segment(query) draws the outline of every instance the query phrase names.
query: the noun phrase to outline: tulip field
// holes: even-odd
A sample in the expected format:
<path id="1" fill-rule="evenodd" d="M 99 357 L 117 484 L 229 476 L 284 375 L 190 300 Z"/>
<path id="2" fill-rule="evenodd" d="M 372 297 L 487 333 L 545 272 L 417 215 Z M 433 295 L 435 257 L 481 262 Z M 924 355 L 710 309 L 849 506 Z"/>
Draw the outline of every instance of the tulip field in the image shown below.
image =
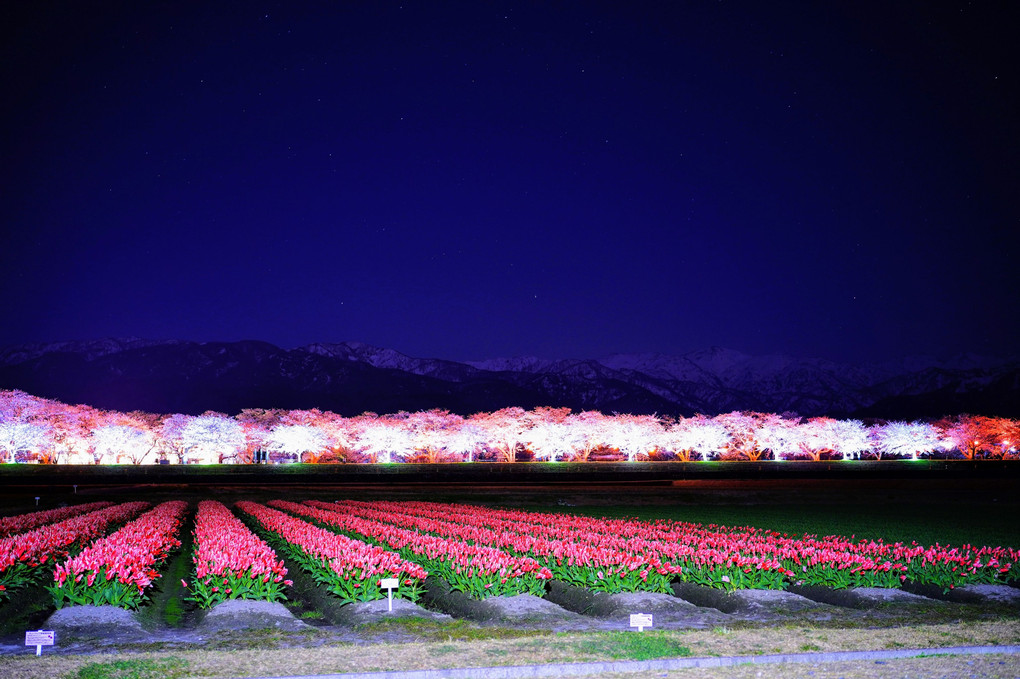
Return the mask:
<path id="1" fill-rule="evenodd" d="M 1010 547 L 905 543 L 831 536 L 793 535 L 764 529 L 662 520 L 616 519 L 424 501 L 326 501 L 278 498 L 264 503 L 240 500 L 231 506 L 207 499 L 193 505 L 183 501 L 94 503 L 5 517 L 0 522 L 8 534 L 0 539 L 0 606 L 17 591 L 30 588 L 52 598 L 53 608 L 89 604 L 135 609 L 145 606 L 154 589 L 163 587 L 165 565 L 187 544 L 190 575 L 180 583 L 181 598 L 193 609 L 208 609 L 231 598 L 281 602 L 293 594 L 293 574 L 300 573 L 343 605 L 387 597 L 380 581 L 394 578 L 399 584 L 393 595 L 428 606 L 422 595 L 431 578 L 476 600 L 525 593 L 543 597 L 552 580 L 602 593 L 643 592 L 673 594 L 675 584 L 685 582 L 722 590 L 785 588 L 806 585 L 841 589 L 865 587 L 898 588 L 909 584 L 934 586 L 945 591 L 967 584 L 1015 584 L 1020 582 L 1020 550 Z"/>

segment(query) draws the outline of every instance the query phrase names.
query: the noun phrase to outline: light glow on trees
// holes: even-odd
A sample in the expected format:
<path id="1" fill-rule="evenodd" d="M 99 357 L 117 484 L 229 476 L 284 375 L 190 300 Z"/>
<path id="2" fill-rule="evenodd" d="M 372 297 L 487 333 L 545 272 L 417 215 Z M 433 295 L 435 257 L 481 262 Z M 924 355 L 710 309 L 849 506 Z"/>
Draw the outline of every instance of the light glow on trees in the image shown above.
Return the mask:
<path id="1" fill-rule="evenodd" d="M 29 462 L 51 464 L 252 463 L 254 449 L 271 450 L 275 461 L 305 460 L 322 462 L 421 463 L 536 460 L 542 462 L 608 460 L 694 460 L 951 459 L 1017 458 L 1020 422 L 1011 419 L 964 415 L 931 422 L 878 421 L 867 426 L 861 421 L 752 412 L 673 418 L 588 411 L 572 414 L 568 408 L 510 408 L 464 417 L 441 410 L 381 415 L 371 413 L 350 417 L 314 410 L 246 410 L 234 417 L 211 412 L 198 416 L 175 414 L 121 413 L 63 404 L 15 391 L 0 391 L 0 463 Z"/>

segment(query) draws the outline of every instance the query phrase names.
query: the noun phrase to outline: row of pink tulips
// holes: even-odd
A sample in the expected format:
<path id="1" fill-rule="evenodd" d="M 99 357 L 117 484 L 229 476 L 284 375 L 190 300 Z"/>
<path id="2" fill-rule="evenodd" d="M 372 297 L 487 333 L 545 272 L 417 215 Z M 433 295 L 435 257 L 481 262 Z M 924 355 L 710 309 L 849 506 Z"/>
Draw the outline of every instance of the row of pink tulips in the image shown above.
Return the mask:
<path id="1" fill-rule="evenodd" d="M 372 503 L 371 508 L 482 527 L 500 534 L 545 538 L 563 544 L 563 554 L 571 554 L 577 544 L 615 549 L 631 554 L 655 555 L 660 562 L 672 564 L 680 570 L 680 579 L 725 589 L 753 587 L 784 588 L 791 584 L 825 585 L 840 588 L 869 586 L 898 587 L 904 582 L 936 585 L 947 590 L 960 585 L 1002 582 L 1020 579 L 1020 552 L 1004 547 L 950 547 L 868 541 L 853 541 L 840 537 L 791 536 L 753 528 L 726 528 L 671 521 L 647 522 L 558 515 L 432 503 Z"/>
<path id="2" fill-rule="evenodd" d="M 666 534 L 661 527 L 648 522 L 490 509 L 471 506 L 413 502 L 393 503 L 382 502 L 370 506 L 402 515 L 422 516 L 457 524 L 486 527 L 502 537 L 504 544 L 515 550 L 532 549 L 536 558 L 546 560 L 557 575 L 574 584 L 582 584 L 586 580 L 597 584 L 585 586 L 601 591 L 669 591 L 670 580 L 677 579 L 729 590 L 741 588 L 784 588 L 793 574 L 775 555 L 757 545 L 747 545 L 741 540 L 747 536 L 747 529 L 672 523 L 672 534 Z M 626 559 L 604 565 L 587 558 L 593 551 L 597 554 L 616 553 L 628 555 Z M 570 569 L 590 570 L 590 575 L 571 576 L 559 574 Z M 632 569 L 639 558 L 650 565 L 642 566 L 637 579 Z M 359 505 L 354 502 L 343 502 L 339 506 Z"/>
<path id="3" fill-rule="evenodd" d="M 58 565 L 54 573 L 55 583 L 50 589 L 58 609 L 65 605 L 109 605 L 133 609 L 138 607 L 146 597 L 145 591 L 160 576 L 156 568 L 181 544 L 178 536 L 188 508 L 187 503 L 179 500 L 162 503 L 107 537 L 95 541 L 76 556 Z"/>
<path id="4" fill-rule="evenodd" d="M 489 546 L 422 533 L 380 521 L 361 517 L 349 512 L 339 512 L 278 500 L 270 503 L 272 506 L 307 517 L 395 550 L 407 560 L 416 562 L 450 584 L 452 588 L 479 599 L 500 595 L 527 593 L 541 595 L 545 590 L 545 581 L 552 577 L 552 573 L 533 558 L 522 556 L 515 556 Z"/>
<path id="5" fill-rule="evenodd" d="M 41 565 L 62 559 L 86 545 L 90 541 L 105 533 L 113 526 L 131 519 L 150 506 L 147 502 L 131 502 L 98 509 L 83 515 L 48 524 L 27 532 L 0 539 L 0 599 L 10 590 L 28 584 L 41 577 Z"/>
<path id="6" fill-rule="evenodd" d="M 103 501 L 39 511 L 14 516 L 0 517 L 0 537 L 26 532 L 40 526 L 87 513 L 110 506 L 112 502 Z"/>
<path id="7" fill-rule="evenodd" d="M 287 570 L 272 548 L 254 534 L 223 504 L 215 501 L 201 501 L 195 518 L 193 563 L 195 576 L 190 585 L 190 600 L 194 601 L 202 608 L 209 608 L 228 599 L 247 599 L 269 601 L 285 600 L 284 587 L 293 583 L 285 578 Z"/>
<path id="8" fill-rule="evenodd" d="M 237 509 L 253 518 L 264 530 L 276 535 L 281 549 L 310 572 L 314 579 L 345 602 L 368 601 L 386 597 L 380 586 L 382 579 L 398 578 L 400 586 L 394 595 L 416 601 L 423 581 L 429 573 L 413 562 L 409 562 L 392 552 L 321 528 L 276 509 L 247 501 L 235 504 Z"/>
<path id="9" fill-rule="evenodd" d="M 504 525 L 485 526 L 457 520 L 447 513 L 420 507 L 418 511 L 409 511 L 406 504 L 386 502 L 367 503 L 351 501 L 332 504 L 311 501 L 304 504 L 322 509 L 342 512 L 381 522 L 395 524 L 407 529 L 494 548 L 507 552 L 516 557 L 533 559 L 547 569 L 555 579 L 601 592 L 627 592 L 640 591 L 669 592 L 671 581 L 680 572 L 672 564 L 661 561 L 655 553 L 630 553 L 608 546 L 586 544 L 570 541 L 552 540 L 520 530 L 518 526 Z"/>

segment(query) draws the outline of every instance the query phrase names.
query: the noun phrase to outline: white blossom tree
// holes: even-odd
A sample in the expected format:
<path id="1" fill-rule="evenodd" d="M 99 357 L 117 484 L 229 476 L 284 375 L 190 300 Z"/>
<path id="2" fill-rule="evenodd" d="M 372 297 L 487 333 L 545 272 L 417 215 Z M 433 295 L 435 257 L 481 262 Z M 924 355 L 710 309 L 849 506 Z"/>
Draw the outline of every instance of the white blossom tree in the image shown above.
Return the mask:
<path id="1" fill-rule="evenodd" d="M 726 449 L 730 442 L 731 438 L 729 431 L 723 424 L 702 415 L 695 415 L 694 417 L 681 419 L 670 427 L 666 433 L 666 444 L 677 456 L 682 461 L 689 461 L 697 454 L 701 455 L 703 459 L 707 459 L 712 454 Z"/>
<path id="2" fill-rule="evenodd" d="M 271 430 L 264 443 L 269 450 L 290 455 L 295 455 L 300 459 L 304 453 L 311 453 L 316 456 L 329 447 L 326 435 L 315 426 L 306 424 L 296 424 L 294 425 L 278 425 Z"/>
<path id="3" fill-rule="evenodd" d="M 844 460 L 859 456 L 870 450 L 871 442 L 869 438 L 869 430 L 861 421 L 852 419 L 850 420 L 836 420 L 832 426 L 836 444 L 836 451 L 842 454 Z"/>
<path id="4" fill-rule="evenodd" d="M 782 418 L 776 414 L 753 412 L 735 412 L 717 415 L 714 420 L 725 426 L 730 436 L 726 456 L 733 458 L 745 458 L 751 461 L 759 460 L 764 454 L 766 450 L 760 443 L 758 439 L 758 433 L 763 424 L 778 423 Z"/>
<path id="5" fill-rule="evenodd" d="M 805 432 L 803 427 L 794 421 L 777 416 L 761 420 L 756 436 L 757 444 L 762 451 L 770 451 L 776 460 L 790 459 L 802 452 L 805 446 Z"/>
<path id="6" fill-rule="evenodd" d="M 484 439 L 484 431 L 479 425 L 465 421 L 451 433 L 446 440 L 447 449 L 451 454 L 459 456 L 467 462 L 473 462 L 476 451 L 480 448 Z"/>
<path id="7" fill-rule="evenodd" d="M 874 427 L 871 432 L 872 449 L 879 459 L 885 456 L 908 457 L 912 459 L 917 459 L 919 454 L 945 448 L 952 443 L 940 438 L 938 430 L 931 424 L 920 422 L 913 422 L 909 423 L 895 421 Z"/>
<path id="8" fill-rule="evenodd" d="M 362 451 L 378 463 L 388 464 L 409 454 L 413 449 L 413 442 L 407 429 L 403 427 L 396 421 L 387 417 L 380 417 L 372 421 L 366 421 L 357 434 L 357 442 Z"/>
<path id="9" fill-rule="evenodd" d="M 42 424 L 30 422 L 14 421 L 0 421 L 0 462 L 15 461 L 17 453 L 36 452 L 46 448 L 50 445 L 50 428 Z"/>
<path id="10" fill-rule="evenodd" d="M 565 420 L 565 435 L 567 439 L 564 444 L 565 448 L 569 450 L 565 457 L 577 461 L 587 461 L 592 453 L 601 446 L 607 445 L 608 433 L 607 417 L 598 411 L 582 411 L 584 412 L 569 415 Z"/>
<path id="11" fill-rule="evenodd" d="M 219 413 L 206 413 L 201 416 L 189 418 L 181 431 L 181 441 L 187 456 L 196 456 L 201 462 L 206 464 L 221 463 L 234 458 L 245 445 L 245 437 L 242 425 L 233 419 Z"/>
<path id="12" fill-rule="evenodd" d="M 154 451 L 156 444 L 156 436 L 151 432 L 142 428 L 125 424 L 106 424 L 97 428 L 92 434 L 92 444 L 97 464 L 112 464 L 119 463 L 125 460 L 137 465 L 142 463 Z"/>
<path id="13" fill-rule="evenodd" d="M 606 427 L 606 444 L 626 455 L 628 461 L 634 462 L 640 454 L 648 454 L 662 443 L 663 433 L 658 421 L 655 417 L 644 415 L 633 415 L 625 414 L 607 418 Z"/>

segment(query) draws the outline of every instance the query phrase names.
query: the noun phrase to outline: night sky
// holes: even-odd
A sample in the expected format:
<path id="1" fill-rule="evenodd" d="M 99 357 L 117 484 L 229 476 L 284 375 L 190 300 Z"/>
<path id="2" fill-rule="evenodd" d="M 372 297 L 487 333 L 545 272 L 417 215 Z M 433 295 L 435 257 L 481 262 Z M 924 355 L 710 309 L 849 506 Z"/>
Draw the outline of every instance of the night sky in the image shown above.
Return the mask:
<path id="1" fill-rule="evenodd" d="M 644 3 L 336 2 L 313 3 L 197 2 L 87 3 L 38 1 L 3 17 L 0 50 L 0 225 L 0 344 L 127 336 L 208 341 L 260 339 L 288 348 L 315 342 L 363 341 L 417 356 L 465 360 L 518 355 L 582 358 L 636 352 L 681 353 L 710 346 L 849 361 L 882 360 L 915 354 L 1015 354 L 1017 336 L 1020 116 L 1015 23 L 1002 14 L 1009 3 L 696 1 Z"/>

